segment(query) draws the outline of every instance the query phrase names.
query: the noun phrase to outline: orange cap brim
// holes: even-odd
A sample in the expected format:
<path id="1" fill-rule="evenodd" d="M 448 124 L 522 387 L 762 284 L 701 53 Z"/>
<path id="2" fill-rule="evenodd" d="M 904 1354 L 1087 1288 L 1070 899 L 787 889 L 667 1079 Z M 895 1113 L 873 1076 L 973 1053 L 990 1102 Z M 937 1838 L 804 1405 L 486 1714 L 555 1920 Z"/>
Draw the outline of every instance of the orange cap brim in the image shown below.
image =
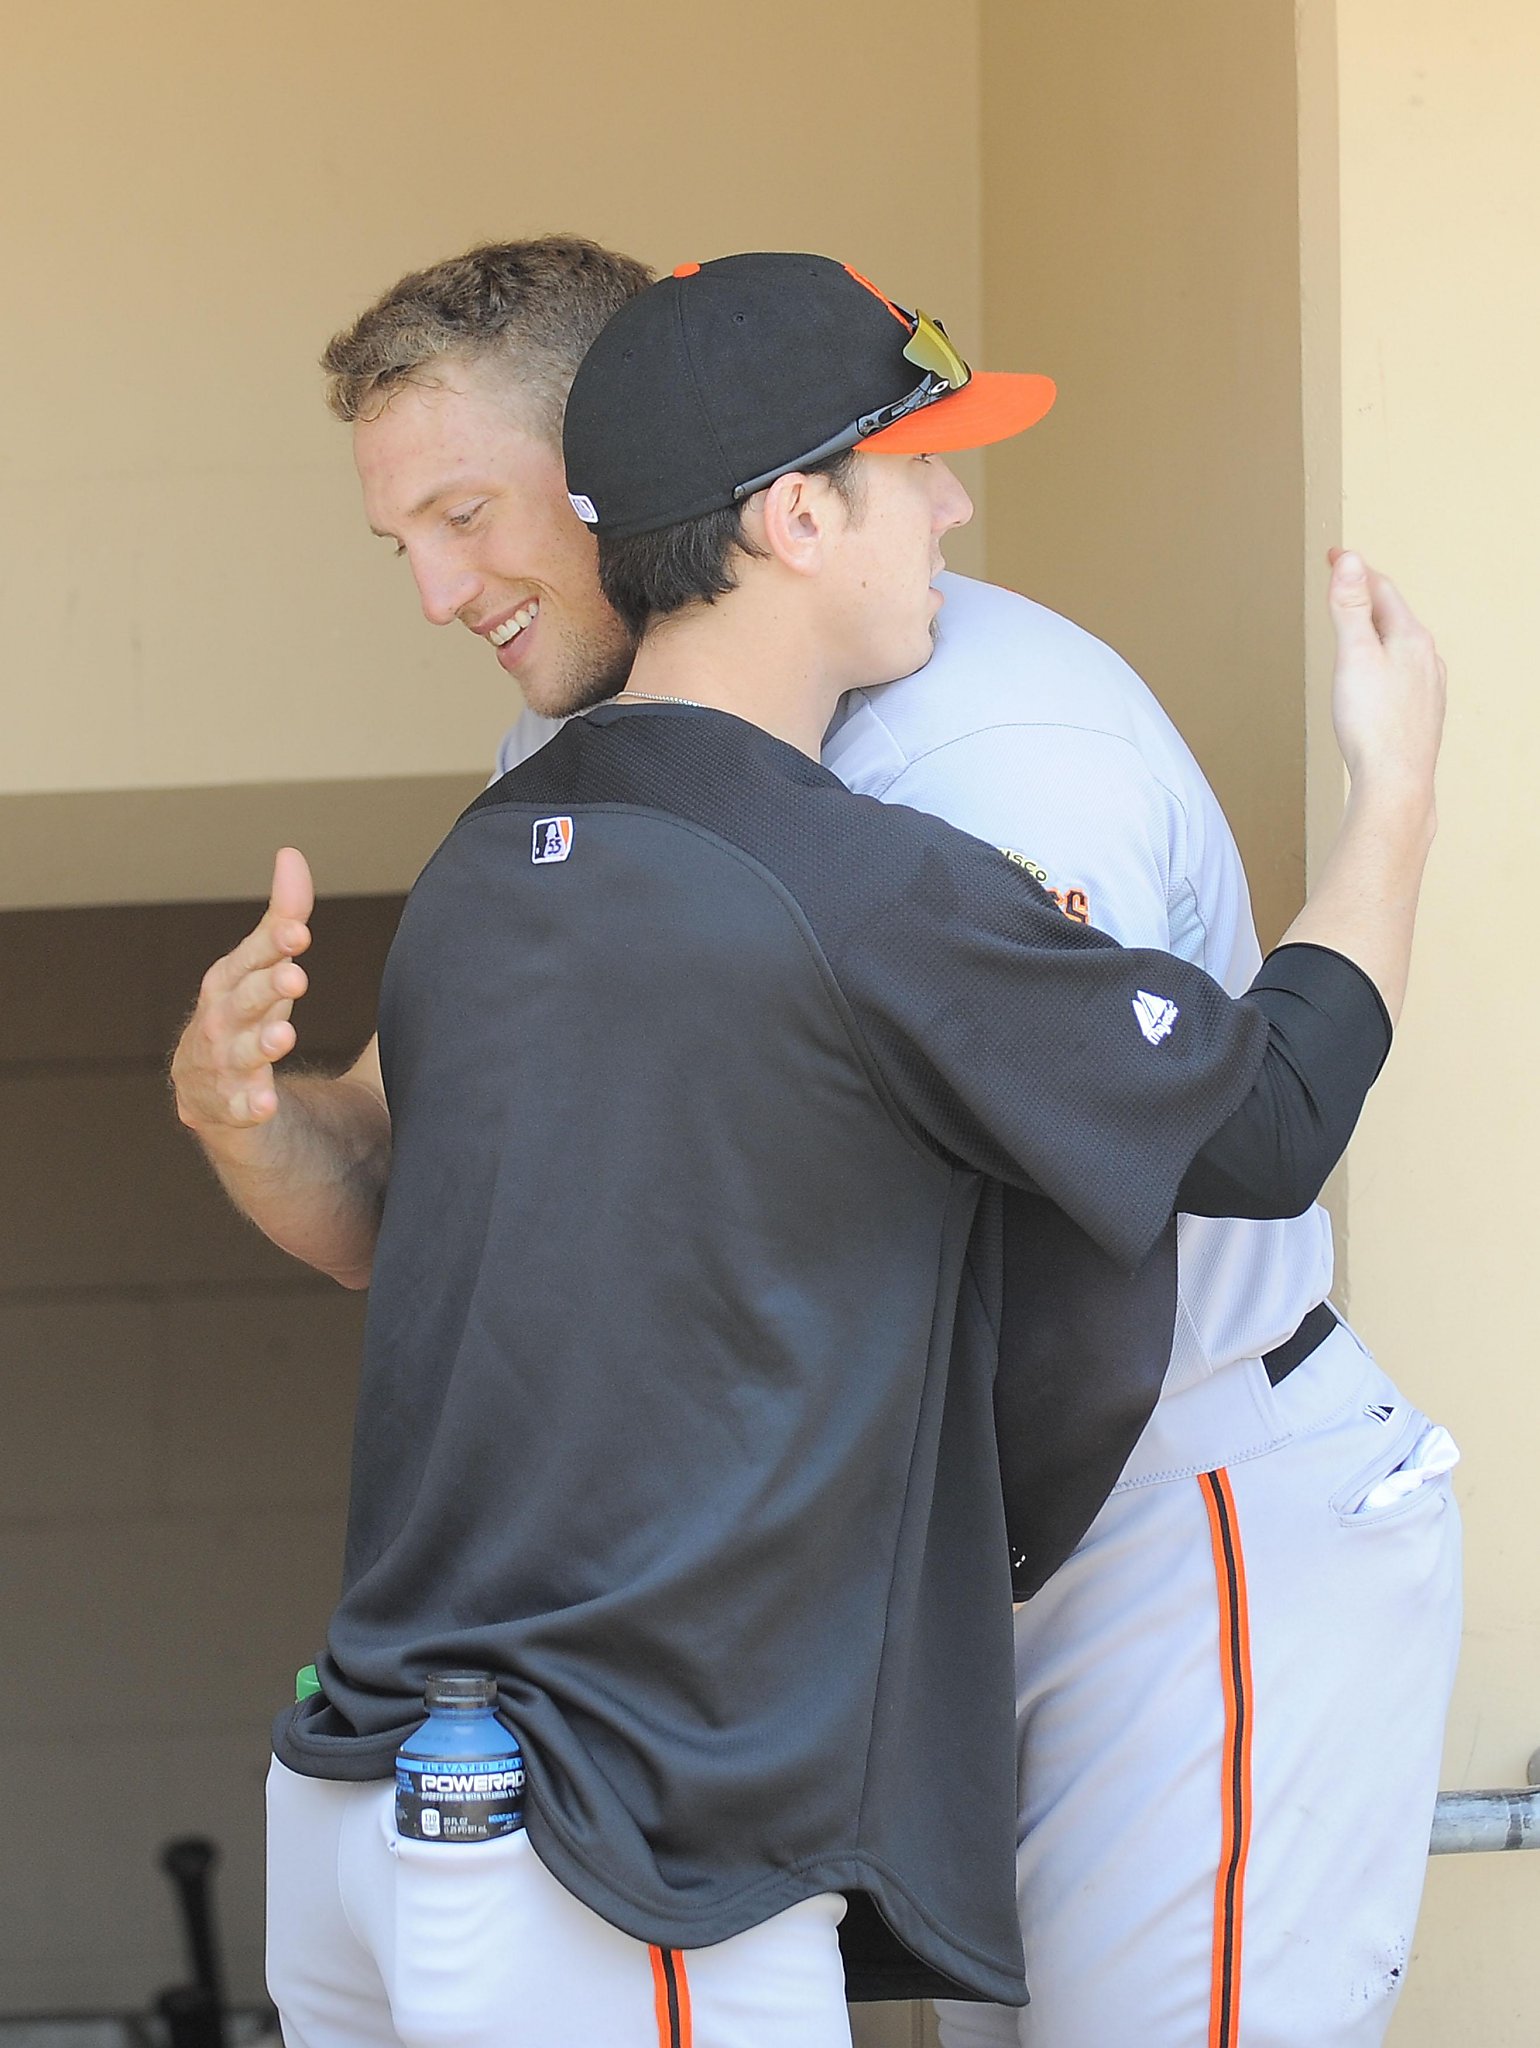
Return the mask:
<path id="1" fill-rule="evenodd" d="M 989 445 L 1011 437 L 1037 424 L 1052 407 L 1057 393 L 1054 380 L 1042 374 L 975 372 L 963 389 L 905 416 L 855 445 L 864 451 L 901 453 L 944 453 Z"/>

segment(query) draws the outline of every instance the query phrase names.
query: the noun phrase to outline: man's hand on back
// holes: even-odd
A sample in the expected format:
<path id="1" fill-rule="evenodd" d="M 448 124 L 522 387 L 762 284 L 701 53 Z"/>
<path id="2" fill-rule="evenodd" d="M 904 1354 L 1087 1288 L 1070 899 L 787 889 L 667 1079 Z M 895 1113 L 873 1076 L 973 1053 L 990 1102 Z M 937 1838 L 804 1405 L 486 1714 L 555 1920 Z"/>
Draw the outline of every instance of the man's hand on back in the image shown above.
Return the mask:
<path id="1" fill-rule="evenodd" d="M 197 1136 L 233 1202 L 280 1247 L 352 1288 L 368 1282 L 389 1160 L 391 1126 L 373 1040 L 349 1072 L 335 1078 L 296 1076 L 279 1080 L 274 1069 L 297 1045 L 292 1008 L 309 983 L 297 957 L 309 948 L 314 889 L 307 861 L 296 849 L 284 848 L 276 855 L 270 904 L 252 933 L 205 973 L 198 1002 L 173 1055 L 171 1073 L 179 1117 Z"/>

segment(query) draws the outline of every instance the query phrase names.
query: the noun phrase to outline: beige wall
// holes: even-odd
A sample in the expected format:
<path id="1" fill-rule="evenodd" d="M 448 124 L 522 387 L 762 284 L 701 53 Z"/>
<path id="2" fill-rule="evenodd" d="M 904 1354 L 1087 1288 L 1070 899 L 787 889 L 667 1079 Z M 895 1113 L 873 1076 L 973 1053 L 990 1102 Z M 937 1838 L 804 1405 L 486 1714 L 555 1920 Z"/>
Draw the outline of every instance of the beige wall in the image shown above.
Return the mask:
<path id="1" fill-rule="evenodd" d="M 7 578 L 7 744 L 0 756 L 0 905 L 226 895 L 261 885 L 268 833 L 253 819 L 296 815 L 285 786 L 307 786 L 298 811 L 324 887 L 401 887 L 429 844 L 416 817 L 395 845 L 362 778 L 446 779 L 425 805 L 452 817 L 455 796 L 485 765 L 513 706 L 503 673 L 468 636 L 425 628 L 400 565 L 364 532 L 342 431 L 323 412 L 314 357 L 327 335 L 406 268 L 483 238 L 571 226 L 666 265 L 750 245 L 834 250 L 942 313 L 962 338 L 980 328 L 977 7 L 951 9 L 943 33 L 927 0 L 854 0 L 796 18 L 698 0 L 549 9 L 465 0 L 448 35 L 403 0 L 280 0 L 256 12 L 67 0 L 64 9 L 13 9 L 0 76 L 0 188 L 9 192 L 7 386 L 13 400 L 0 459 L 0 556 Z M 136 812 L 111 792 L 185 791 L 166 811 L 173 828 L 112 859 Z M 221 852 L 206 789 L 251 789 Z M 93 811 L 24 803 L 37 792 L 102 793 Z M 946 139 L 941 163 L 916 176 L 917 131 Z"/>
<path id="2" fill-rule="evenodd" d="M 1418 963 L 1396 1054 L 1351 1153 L 1347 1195 L 1353 1317 L 1418 1401 L 1450 1426 L 1466 1453 L 1459 1481 L 1467 1536 L 1467 1634 L 1444 1771 L 1446 1784 L 1523 1784 L 1527 1757 L 1540 1745 L 1540 1597 L 1533 1448 L 1540 1435 L 1540 1396 L 1533 1367 L 1534 1173 L 1540 1130 L 1529 1021 L 1539 989 L 1528 952 L 1540 729 L 1531 595 L 1540 522 L 1540 393 L 1534 370 L 1540 319 L 1540 17 L 1528 0 L 1340 0 L 1341 296 L 1340 406 L 1343 530 L 1394 568 L 1437 632 L 1451 671 L 1451 706 L 1440 786 L 1440 826 L 1420 925 Z M 1533 1956 L 1540 1913 L 1540 1856 L 1437 1860 L 1396 2042 L 1406 2048 L 1464 2038 L 1494 2048 L 1528 2048 L 1540 2034 Z M 1314 679 L 1317 716 L 1325 716 L 1325 676 Z"/>
<path id="3" fill-rule="evenodd" d="M 1145 676 L 1182 728 L 1219 792 L 1242 843 L 1264 937 L 1275 937 L 1298 906 L 1303 882 L 1303 753 L 1300 543 L 1302 496 L 1293 12 L 1271 0 L 1188 0 L 1176 7 L 1118 0 L 1087 7 L 1074 0 L 986 0 L 983 16 L 984 309 L 991 360 L 1055 373 L 1062 388 L 1056 411 L 1022 443 L 989 456 L 989 569 L 1108 638 Z"/>
<path id="4" fill-rule="evenodd" d="M 157 1990 L 188 1975 L 170 1888 L 157 1868 L 159 1846 L 176 1833 L 207 1833 L 222 1846 L 216 1891 L 234 1996 L 254 2000 L 261 1992 L 261 1802 L 270 1715 L 287 1698 L 295 1666 L 315 1654 L 336 1589 L 362 1302 L 291 1263 L 227 1211 L 192 1144 L 168 1113 L 163 1051 L 203 962 L 250 924 L 250 904 L 188 909 L 0 915 L 0 1128 L 0 1379 L 5 1405 L 5 1481 L 0 1506 L 0 1720 L 30 1761 L 7 1791 L 8 1854 L 0 1858 L 0 2011 L 144 2007 Z M 350 1055 L 364 1033 L 395 903 L 327 905 L 318 920 L 311 1042 L 320 1057 Z"/>

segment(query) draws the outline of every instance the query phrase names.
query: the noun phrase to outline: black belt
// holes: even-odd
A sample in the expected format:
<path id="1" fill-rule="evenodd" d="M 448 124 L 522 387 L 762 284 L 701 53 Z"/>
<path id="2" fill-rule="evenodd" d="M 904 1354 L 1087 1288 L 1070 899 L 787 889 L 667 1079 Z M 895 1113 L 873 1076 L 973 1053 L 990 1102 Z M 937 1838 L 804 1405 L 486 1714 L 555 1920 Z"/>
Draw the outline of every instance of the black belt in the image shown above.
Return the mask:
<path id="1" fill-rule="evenodd" d="M 1329 1303 L 1323 1301 L 1308 1312 L 1290 1337 L 1277 1347 L 1263 1356 L 1263 1363 L 1271 1385 L 1276 1386 L 1317 1349 L 1337 1326 L 1339 1319 Z"/>

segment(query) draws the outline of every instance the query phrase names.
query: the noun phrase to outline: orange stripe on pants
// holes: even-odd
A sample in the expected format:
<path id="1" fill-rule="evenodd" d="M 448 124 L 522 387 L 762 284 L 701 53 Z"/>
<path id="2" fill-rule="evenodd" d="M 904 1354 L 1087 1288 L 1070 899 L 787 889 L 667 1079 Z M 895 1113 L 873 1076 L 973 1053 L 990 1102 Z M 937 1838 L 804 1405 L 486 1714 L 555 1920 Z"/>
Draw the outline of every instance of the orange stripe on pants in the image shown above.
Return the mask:
<path id="1" fill-rule="evenodd" d="M 1220 1469 L 1198 1476 L 1210 1525 L 1218 1598 L 1220 1664 L 1225 1707 L 1223 1758 L 1221 1851 L 1216 1881 L 1209 2048 L 1238 2048 L 1240 2008 L 1244 1888 L 1251 1833 L 1251 1758 L 1253 1703 L 1246 1582 L 1237 1513 L 1227 1472 Z"/>
<path id="2" fill-rule="evenodd" d="M 692 2048 L 692 2029 L 688 1982 L 682 1952 L 650 1945 L 649 1954 L 652 1969 L 659 2048 Z"/>

